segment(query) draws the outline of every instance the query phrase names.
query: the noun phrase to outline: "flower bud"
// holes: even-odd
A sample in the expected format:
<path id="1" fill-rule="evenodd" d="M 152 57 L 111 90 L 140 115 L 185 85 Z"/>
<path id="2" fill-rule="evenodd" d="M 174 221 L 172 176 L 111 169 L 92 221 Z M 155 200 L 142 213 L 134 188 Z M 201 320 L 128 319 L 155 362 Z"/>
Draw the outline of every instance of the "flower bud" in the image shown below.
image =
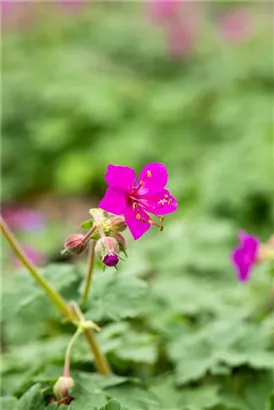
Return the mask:
<path id="1" fill-rule="evenodd" d="M 115 232 L 114 234 L 113 232 L 113 237 L 117 240 L 119 247 L 120 251 L 124 252 L 126 255 L 127 243 L 127 242 L 123 235 L 117 232 Z"/>
<path id="2" fill-rule="evenodd" d="M 116 239 L 112 237 L 108 237 L 104 236 L 97 241 L 95 248 L 95 251 L 100 260 L 106 265 L 109 266 L 115 266 L 118 264 L 119 260 L 118 253 L 119 255 L 119 245 Z"/>
<path id="3" fill-rule="evenodd" d="M 125 223 L 125 218 L 122 216 L 116 216 L 111 219 L 111 230 L 114 232 L 121 232 L 125 230 L 127 226 L 126 221 Z"/>
<path id="4" fill-rule="evenodd" d="M 70 395 L 71 389 L 75 384 L 74 380 L 70 377 L 66 377 L 62 376 L 63 377 L 59 377 L 53 388 L 54 393 L 58 401 L 65 402 L 66 402 L 66 400 L 70 398 Z"/>
<path id="5" fill-rule="evenodd" d="M 80 234 L 74 234 L 67 238 L 67 239 L 64 244 L 64 249 L 62 253 L 70 252 L 78 254 L 82 253 L 86 248 L 87 246 L 87 242 L 84 235 Z"/>

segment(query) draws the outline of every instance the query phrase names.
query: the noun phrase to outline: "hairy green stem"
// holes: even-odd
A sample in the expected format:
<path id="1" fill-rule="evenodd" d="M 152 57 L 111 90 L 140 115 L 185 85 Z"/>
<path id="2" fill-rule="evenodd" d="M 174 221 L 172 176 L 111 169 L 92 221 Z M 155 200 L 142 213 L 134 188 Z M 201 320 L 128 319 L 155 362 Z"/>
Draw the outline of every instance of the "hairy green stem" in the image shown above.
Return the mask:
<path id="1" fill-rule="evenodd" d="M 111 374 L 112 372 L 111 368 L 108 362 L 106 357 L 105 357 L 98 344 L 95 337 L 94 332 L 92 329 L 84 329 L 84 334 L 88 344 L 94 355 L 97 369 L 101 374 L 106 375 Z M 80 323 L 84 321 L 85 320 L 83 315 L 77 304 L 75 302 L 71 302 L 71 307 L 75 315 Z"/>
<path id="2" fill-rule="evenodd" d="M 87 300 L 90 290 L 91 282 L 93 274 L 94 268 L 95 249 L 96 241 L 92 240 L 90 242 L 89 259 L 87 273 L 85 282 L 84 291 L 82 297 L 82 304 L 84 304 Z"/>
<path id="3" fill-rule="evenodd" d="M 76 340 L 82 332 L 83 331 L 81 327 L 79 326 L 74 334 L 71 339 L 67 347 L 65 357 L 64 369 L 63 376 L 66 377 L 70 377 L 70 360 L 72 347 Z"/>
<path id="4" fill-rule="evenodd" d="M 21 262 L 29 271 L 38 284 L 43 288 L 54 305 L 62 314 L 76 326 L 79 327 L 79 321 L 82 322 L 84 318 L 79 308 L 75 309 L 71 309 L 71 308 L 62 297 L 40 274 L 35 266 L 29 260 L 23 251 L 22 248 L 17 240 L 10 230 L 8 226 L 2 218 L 0 218 L 0 227 L 3 234 L 13 251 Z M 95 358 L 95 365 L 97 369 L 101 374 L 106 375 L 111 373 L 111 369 L 106 359 L 100 349 L 94 336 L 92 329 L 85 329 L 83 331 L 86 337 L 87 342 Z"/>
<path id="5" fill-rule="evenodd" d="M 33 277 L 36 281 L 45 291 L 52 302 L 61 313 L 67 318 L 71 318 L 71 312 L 66 302 L 63 298 L 54 287 L 45 280 L 38 271 L 37 269 L 27 257 L 24 252 L 21 246 L 15 237 L 10 230 L 8 226 L 1 217 L 0 222 L 1 231 L 14 252 L 23 265 L 27 268 Z"/>

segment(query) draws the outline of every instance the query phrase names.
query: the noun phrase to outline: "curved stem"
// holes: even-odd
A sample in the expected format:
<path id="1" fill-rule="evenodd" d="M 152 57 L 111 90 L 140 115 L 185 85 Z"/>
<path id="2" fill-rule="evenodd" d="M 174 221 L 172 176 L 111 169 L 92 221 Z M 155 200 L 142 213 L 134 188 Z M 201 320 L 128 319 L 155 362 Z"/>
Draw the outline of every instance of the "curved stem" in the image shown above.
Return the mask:
<path id="1" fill-rule="evenodd" d="M 36 281 L 45 291 L 50 299 L 56 307 L 65 317 L 70 318 L 71 314 L 69 307 L 66 302 L 63 298 L 54 287 L 45 280 L 38 271 L 37 269 L 27 257 L 24 252 L 21 246 L 3 219 L 1 217 L 0 222 L 0 227 L 3 234 L 14 252 L 23 265 L 27 268 L 33 277 Z"/>
<path id="2" fill-rule="evenodd" d="M 28 259 L 24 253 L 19 243 L 8 227 L 4 220 L 0 217 L 0 227 L 3 234 L 16 255 L 22 263 L 29 271 L 38 284 L 44 289 L 50 299 L 59 311 L 74 324 L 78 327 L 80 322 L 83 320 L 83 315 L 79 308 L 72 311 L 70 307 L 62 297 L 40 274 L 35 266 Z M 101 374 L 106 375 L 111 373 L 110 367 L 95 339 L 92 329 L 87 329 L 83 331 L 89 346 L 95 358 L 95 364 L 97 369 Z M 78 322 L 74 321 L 77 317 Z"/>
<path id="3" fill-rule="evenodd" d="M 90 287 L 93 273 L 94 267 L 95 249 L 96 241 L 92 240 L 91 239 L 89 254 L 89 260 L 87 273 L 85 282 L 84 291 L 82 297 L 82 304 L 84 304 L 87 300 L 90 291 Z"/>
<path id="4" fill-rule="evenodd" d="M 81 327 L 78 327 L 76 331 L 72 337 L 67 347 L 65 356 L 65 360 L 63 376 L 66 377 L 70 377 L 70 359 L 72 347 L 74 343 L 78 337 L 82 332 L 82 331 Z"/>
<path id="5" fill-rule="evenodd" d="M 101 374 L 106 375 L 110 374 L 113 372 L 112 371 L 106 357 L 105 357 L 98 344 L 94 335 L 94 333 L 92 329 L 85 329 L 84 331 L 83 329 L 84 334 L 89 346 L 93 353 L 95 358 L 95 363 L 98 370 Z M 70 305 L 75 315 L 79 321 L 80 322 L 82 322 L 84 318 L 82 313 L 78 306 L 75 302 L 71 302 L 71 304 Z"/>

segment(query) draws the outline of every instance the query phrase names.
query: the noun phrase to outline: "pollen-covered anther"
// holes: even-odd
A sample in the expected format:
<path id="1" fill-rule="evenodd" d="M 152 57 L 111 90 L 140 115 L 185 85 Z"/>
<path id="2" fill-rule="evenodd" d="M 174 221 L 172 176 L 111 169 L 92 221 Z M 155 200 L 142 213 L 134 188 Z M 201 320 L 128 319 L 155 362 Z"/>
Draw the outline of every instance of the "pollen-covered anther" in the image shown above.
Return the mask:
<path id="1" fill-rule="evenodd" d="M 163 216 L 159 218 L 161 223 L 164 221 L 164 217 Z"/>
<path id="2" fill-rule="evenodd" d="M 141 219 L 141 217 L 139 213 L 136 214 L 136 219 L 139 219 L 137 220 Z"/>
<path id="3" fill-rule="evenodd" d="M 172 203 L 172 199 L 169 199 L 168 201 L 168 205 L 171 205 Z"/>
<path id="4" fill-rule="evenodd" d="M 160 230 L 161 231 L 162 231 L 164 227 L 163 226 L 158 224 L 154 221 L 151 219 L 148 220 L 148 221 L 150 225 L 158 227 Z"/>
<path id="5" fill-rule="evenodd" d="M 140 182 L 141 187 L 142 186 L 146 185 L 145 184 L 145 183 L 142 179 Z"/>
<path id="6" fill-rule="evenodd" d="M 141 221 L 144 223 L 146 223 L 146 219 L 145 218 L 141 218 Z"/>
<path id="7" fill-rule="evenodd" d="M 133 204 L 133 209 L 137 209 L 137 203 L 135 201 Z"/>
<path id="8" fill-rule="evenodd" d="M 150 178 L 152 175 L 151 171 L 149 170 L 147 170 L 146 174 L 148 175 L 146 176 Z"/>

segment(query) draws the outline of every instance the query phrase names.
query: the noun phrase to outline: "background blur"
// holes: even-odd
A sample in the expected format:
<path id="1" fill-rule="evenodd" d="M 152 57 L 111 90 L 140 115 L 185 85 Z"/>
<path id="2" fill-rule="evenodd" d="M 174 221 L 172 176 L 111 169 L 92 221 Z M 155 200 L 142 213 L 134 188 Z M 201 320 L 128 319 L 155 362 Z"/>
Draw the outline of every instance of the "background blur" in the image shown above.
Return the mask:
<path id="1" fill-rule="evenodd" d="M 108 163 L 132 166 L 137 174 L 147 162 L 164 162 L 169 172 L 169 189 L 179 201 L 179 210 L 166 218 L 164 233 L 153 229 L 136 243 L 129 238 L 129 259 L 120 268 L 137 276 L 157 275 L 156 287 L 161 295 L 168 283 L 173 285 L 169 292 L 169 302 L 185 303 L 179 309 L 181 314 L 197 316 L 211 305 L 209 300 L 202 300 L 204 281 L 211 286 L 210 302 L 226 303 L 220 293 L 230 286 L 233 290 L 231 318 L 240 317 L 242 310 L 261 301 L 265 291 L 257 293 L 266 277 L 259 268 L 254 272 L 255 296 L 244 296 L 248 291 L 239 285 L 229 259 L 231 248 L 236 245 L 238 229 L 242 228 L 266 241 L 272 233 L 273 145 L 273 128 L 271 107 L 273 100 L 273 4 L 265 2 L 93 2 L 56 0 L 51 2 L 2 2 L 2 211 L 8 223 L 21 240 L 29 256 L 39 264 L 62 261 L 60 254 L 64 240 L 69 234 L 79 231 L 79 225 L 89 217 L 88 209 L 97 205 L 106 188 L 104 174 Z M 5 247 L 3 255 L 7 264 L 16 267 L 17 263 Z M 171 362 L 176 354 L 176 347 L 171 354 Z"/>

